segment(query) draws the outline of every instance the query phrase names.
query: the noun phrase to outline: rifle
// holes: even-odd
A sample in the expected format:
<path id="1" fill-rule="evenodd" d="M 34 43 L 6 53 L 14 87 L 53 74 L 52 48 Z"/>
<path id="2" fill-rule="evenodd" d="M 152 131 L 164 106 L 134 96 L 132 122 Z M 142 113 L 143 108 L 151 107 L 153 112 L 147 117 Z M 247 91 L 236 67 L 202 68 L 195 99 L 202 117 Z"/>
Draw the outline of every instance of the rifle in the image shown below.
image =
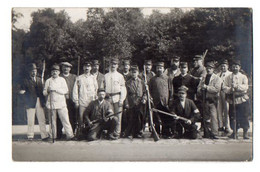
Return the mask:
<path id="1" fill-rule="evenodd" d="M 232 99 L 233 105 L 232 103 L 233 108 L 232 106 L 233 110 L 233 114 L 234 118 L 233 117 L 234 128 L 234 132 L 233 130 L 234 134 L 234 139 L 238 138 L 237 137 L 237 131 L 236 118 L 236 114 L 235 99 L 235 90 L 232 86 Z M 234 82 L 234 75 L 232 74 L 233 75 L 232 78 L 232 82 Z"/>
<path id="2" fill-rule="evenodd" d="M 158 112 L 172 117 L 176 119 L 178 119 L 182 120 L 186 122 L 191 121 L 189 119 L 179 116 L 175 114 L 173 114 L 166 112 L 153 108 L 151 109 L 155 112 Z"/>
<path id="3" fill-rule="evenodd" d="M 52 93 L 51 91 L 49 95 L 50 97 L 50 111 L 51 109 L 50 118 L 51 127 L 52 135 L 52 141 L 54 144 L 54 130 L 52 118 L 53 114 L 52 101 Z"/>
<path id="4" fill-rule="evenodd" d="M 208 49 L 206 49 L 202 56 L 203 62 L 204 63 L 206 55 L 208 51 Z"/>
<path id="5" fill-rule="evenodd" d="M 92 120 L 91 123 L 94 124 L 98 123 L 103 121 L 103 119 L 95 119 L 97 120 Z M 106 118 L 109 118 L 121 113 L 123 112 L 121 111 L 113 114 L 109 114 L 111 115 L 106 116 Z M 86 127 L 83 129 L 87 130 L 91 128 L 89 125 L 83 125 Z"/>
<path id="6" fill-rule="evenodd" d="M 45 59 L 43 59 L 43 65 L 41 77 L 42 83 L 44 86 L 44 75 L 46 66 L 45 61 Z"/>
<path id="7" fill-rule="evenodd" d="M 153 111 L 151 107 L 151 103 L 149 89 L 147 84 L 146 71 L 145 64 L 144 67 L 144 71 L 145 87 L 147 95 L 148 103 L 149 114 L 150 120 L 150 125 L 152 132 L 152 136 L 153 134 L 154 141 L 158 141 L 160 138 L 158 134 L 155 129 L 153 121 Z"/>
<path id="8" fill-rule="evenodd" d="M 79 114 L 79 106 L 76 110 L 76 123 L 74 133 L 75 137 L 79 139 L 82 132 L 81 130 L 82 126 L 81 124 L 80 126 L 80 122 L 79 119 L 80 121 Z M 80 56 L 78 56 L 78 60 L 77 71 L 77 79 L 79 78 L 80 68 Z M 78 83 L 77 83 L 78 85 L 78 101 L 80 97 L 80 88 Z M 76 81 L 78 82 L 78 80 Z"/>

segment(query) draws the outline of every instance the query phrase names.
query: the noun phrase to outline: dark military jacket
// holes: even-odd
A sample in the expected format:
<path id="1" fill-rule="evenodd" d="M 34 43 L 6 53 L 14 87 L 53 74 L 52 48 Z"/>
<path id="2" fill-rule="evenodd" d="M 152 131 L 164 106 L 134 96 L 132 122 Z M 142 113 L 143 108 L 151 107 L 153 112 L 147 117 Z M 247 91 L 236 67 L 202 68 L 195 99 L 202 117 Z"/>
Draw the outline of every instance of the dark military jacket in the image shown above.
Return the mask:
<path id="1" fill-rule="evenodd" d="M 139 105 L 142 99 L 146 99 L 145 94 L 145 86 L 143 81 L 139 78 L 136 79 L 136 81 L 133 77 L 126 82 L 127 93 L 127 97 L 129 108 L 131 108 Z"/>
<path id="2" fill-rule="evenodd" d="M 147 83 L 149 83 L 150 79 L 155 76 L 155 73 L 152 71 L 148 73 L 146 73 L 146 78 L 147 76 L 146 80 L 147 78 Z M 144 81 L 145 80 L 144 73 L 145 72 L 141 72 L 139 75 L 139 78 Z"/>
<path id="3" fill-rule="evenodd" d="M 63 77 L 66 81 L 69 91 L 68 97 L 67 95 L 66 98 L 71 99 L 72 99 L 72 95 L 73 89 L 76 79 L 76 75 L 74 74 L 69 74 L 69 76 L 65 76 L 62 74 L 60 74 L 60 77 Z"/>
<path id="4" fill-rule="evenodd" d="M 151 97 L 153 98 L 153 102 L 156 107 L 160 102 L 163 106 L 167 107 L 169 105 L 169 101 L 171 101 L 173 97 L 173 89 L 171 86 L 170 80 L 168 76 L 164 74 L 163 74 L 160 76 L 155 75 L 157 76 L 152 77 L 149 83 L 149 88 Z"/>
<path id="5" fill-rule="evenodd" d="M 103 119 L 108 115 L 113 113 L 112 107 L 110 103 L 111 102 L 109 102 L 105 100 L 104 100 L 101 105 L 99 101 L 100 100 L 96 100 L 92 101 L 86 109 L 84 113 L 84 116 L 85 120 L 90 121 L 88 120 L 92 121 L 94 120 Z"/>
<path id="6" fill-rule="evenodd" d="M 188 89 L 187 94 L 187 98 L 192 99 L 190 100 L 194 100 L 194 96 L 197 90 L 197 87 L 200 81 L 199 79 L 196 79 L 189 74 L 187 74 L 184 76 L 180 75 L 174 78 L 172 84 L 173 84 L 174 92 L 174 98 L 175 100 L 178 96 L 177 97 L 178 92 L 178 88 L 182 86 L 183 85 L 187 87 Z"/>
<path id="7" fill-rule="evenodd" d="M 193 68 L 190 72 L 191 75 L 196 78 L 201 78 L 206 76 L 207 72 L 206 73 L 206 68 L 203 66 L 202 66 L 198 68 Z"/>
<path id="8" fill-rule="evenodd" d="M 98 73 L 97 78 L 98 88 L 104 88 L 105 84 L 105 78 L 103 74 L 99 72 Z"/>
<path id="9" fill-rule="evenodd" d="M 188 119 L 192 121 L 192 122 L 196 122 L 199 118 L 200 113 L 199 113 L 198 109 L 193 101 L 187 98 L 186 97 L 185 102 L 184 109 L 179 99 L 174 100 L 173 107 L 172 105 L 171 112 L 173 112 L 177 115 Z"/>
<path id="10" fill-rule="evenodd" d="M 26 91 L 24 95 L 25 97 L 26 108 L 35 108 L 37 99 L 37 97 L 39 97 L 41 105 L 43 108 L 45 105 L 45 98 L 43 94 L 43 85 L 42 81 L 40 77 L 36 77 L 36 82 L 30 77 L 29 76 L 25 78 L 21 86 L 21 89 Z"/>

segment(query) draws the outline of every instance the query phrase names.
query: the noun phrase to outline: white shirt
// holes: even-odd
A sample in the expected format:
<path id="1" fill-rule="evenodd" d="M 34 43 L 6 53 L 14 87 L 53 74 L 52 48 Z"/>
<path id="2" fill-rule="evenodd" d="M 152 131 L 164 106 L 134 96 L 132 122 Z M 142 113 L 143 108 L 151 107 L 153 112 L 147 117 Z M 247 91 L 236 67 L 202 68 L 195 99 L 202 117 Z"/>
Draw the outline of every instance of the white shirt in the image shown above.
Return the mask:
<path id="1" fill-rule="evenodd" d="M 54 78 L 52 77 L 46 80 L 45 85 L 43 92 L 44 95 L 49 97 L 47 99 L 46 106 L 49 110 L 50 108 L 50 102 L 51 100 L 52 108 L 55 109 L 61 109 L 65 107 L 67 107 L 66 102 L 65 94 L 67 94 L 69 90 L 65 79 L 61 77 Z M 48 94 L 47 91 L 50 86 L 56 92 L 52 92 Z M 50 96 L 51 94 L 51 98 Z"/>
<path id="2" fill-rule="evenodd" d="M 185 99 L 184 101 L 180 101 L 181 104 L 184 110 L 185 107 Z"/>
<path id="3" fill-rule="evenodd" d="M 125 99 L 127 93 L 125 85 L 125 81 L 123 75 L 116 71 L 114 72 L 110 72 L 106 74 L 105 75 L 105 87 L 106 93 L 110 94 L 112 93 L 116 93 L 120 92 L 121 93 L 119 96 L 119 94 L 112 96 L 112 99 L 113 103 L 116 103 L 120 101 L 122 104 Z"/>
<path id="4" fill-rule="evenodd" d="M 73 102 L 80 105 L 81 106 L 87 107 L 91 101 L 95 100 L 97 97 L 97 92 L 98 86 L 97 82 L 95 78 L 92 74 L 86 75 L 87 74 L 83 74 L 79 76 L 78 80 L 76 80 L 76 81 L 73 88 L 72 98 Z M 78 84 L 79 86 L 79 94 L 78 91 Z M 79 96 L 80 94 L 80 98 Z"/>

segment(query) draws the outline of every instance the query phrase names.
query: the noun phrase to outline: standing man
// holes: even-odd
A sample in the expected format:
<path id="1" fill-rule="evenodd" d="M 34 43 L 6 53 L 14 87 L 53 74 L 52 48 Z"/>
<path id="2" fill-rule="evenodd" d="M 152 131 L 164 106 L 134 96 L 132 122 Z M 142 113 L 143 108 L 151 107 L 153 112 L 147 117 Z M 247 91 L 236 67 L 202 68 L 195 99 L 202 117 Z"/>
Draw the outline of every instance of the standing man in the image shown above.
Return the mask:
<path id="1" fill-rule="evenodd" d="M 104 84 L 105 80 L 104 76 L 103 74 L 99 72 L 99 66 L 100 64 L 98 60 L 93 60 L 92 64 L 92 68 L 91 73 L 97 81 L 98 85 L 98 88 L 104 88 L 105 82 Z"/>
<path id="2" fill-rule="evenodd" d="M 233 62 L 232 67 L 232 74 L 226 77 L 223 85 L 223 89 L 227 96 L 227 101 L 229 104 L 229 110 L 230 124 L 233 131 L 233 132 L 230 137 L 231 138 L 235 138 L 235 133 L 234 135 L 235 130 L 234 125 L 235 124 L 234 115 L 236 115 L 236 130 L 240 129 L 238 128 L 243 128 L 243 138 L 245 139 L 249 139 L 248 134 L 249 125 L 249 121 L 247 111 L 247 105 L 249 98 L 247 94 L 248 86 L 248 80 L 246 76 L 240 72 L 241 66 L 241 64 L 239 60 L 237 60 Z M 235 110 L 236 114 L 234 114 L 233 103 L 235 103 Z M 235 99 L 233 102 L 232 95 L 233 94 L 235 94 Z"/>
<path id="3" fill-rule="evenodd" d="M 201 79 L 200 80 L 204 77 L 206 76 L 207 72 L 204 66 L 203 65 L 203 59 L 202 55 L 194 55 L 196 56 L 192 59 L 194 60 L 193 66 L 194 65 L 192 70 L 190 72 L 191 75 L 197 79 Z"/>
<path id="4" fill-rule="evenodd" d="M 47 107 L 49 111 L 49 116 L 52 121 L 52 125 L 50 125 L 50 134 L 53 128 L 54 132 L 52 136 L 52 138 L 56 138 L 57 136 L 56 132 L 57 130 L 56 124 L 57 114 L 58 112 L 58 115 L 64 128 L 68 140 L 70 140 L 74 138 L 74 137 L 71 125 L 69 119 L 68 112 L 65 95 L 67 95 L 69 91 L 68 88 L 67 84 L 65 79 L 59 76 L 60 72 L 60 68 L 59 65 L 54 64 L 51 69 L 51 73 L 52 77 L 46 80 L 45 86 L 43 92 L 44 96 L 48 96 L 47 99 L 46 107 Z"/>
<path id="5" fill-rule="evenodd" d="M 155 76 L 155 74 L 152 70 L 152 60 L 148 59 L 150 60 L 145 60 L 144 63 L 146 71 L 146 75 L 147 83 L 149 83 L 150 79 Z M 143 72 L 142 73 L 141 72 L 139 76 L 140 78 L 140 79 L 144 81 L 144 72 Z"/>
<path id="6" fill-rule="evenodd" d="M 157 109 L 164 111 L 169 112 L 169 108 L 168 105 L 170 101 L 172 101 L 173 96 L 172 87 L 171 89 L 172 84 L 170 84 L 170 80 L 168 76 L 163 73 L 164 71 L 164 62 L 158 62 L 156 65 L 156 76 L 155 76 L 150 80 L 149 85 L 150 93 L 153 100 L 154 106 Z M 158 113 L 158 114 L 154 116 L 154 122 L 156 131 L 159 135 L 161 133 L 164 138 L 171 138 L 173 134 L 171 130 L 171 126 L 173 119 L 172 117 L 164 115 L 165 114 Z M 162 131 L 160 131 L 160 122 L 162 126 Z"/>
<path id="7" fill-rule="evenodd" d="M 111 116 L 113 113 L 112 107 L 110 103 L 106 100 L 105 99 L 106 94 L 104 88 L 100 88 L 99 90 L 98 88 L 98 99 L 91 102 L 90 104 L 84 113 L 84 117 L 87 124 L 90 128 L 90 129 L 87 134 L 87 140 L 90 141 L 100 139 L 103 130 L 108 130 L 108 139 L 114 140 L 118 139 L 117 138 L 113 136 L 116 125 L 118 121 L 118 117 Z M 93 120 L 98 120 L 98 122 L 94 123 L 91 121 L 95 121 Z M 112 117 L 107 117 L 110 116 Z"/>
<path id="8" fill-rule="evenodd" d="M 123 103 L 126 97 L 127 92 L 126 90 L 124 76 L 117 71 L 119 61 L 117 58 L 113 58 L 110 62 L 109 72 L 106 74 L 105 75 L 105 89 L 110 103 L 111 103 L 114 113 L 117 113 L 119 114 L 115 115 L 118 119 L 114 134 L 112 135 L 118 139 L 120 137 L 121 131 L 121 127 L 122 113 L 119 113 L 118 112 L 122 111 L 123 109 Z"/>
<path id="9" fill-rule="evenodd" d="M 122 133 L 121 134 L 122 137 L 125 137 L 125 133 L 124 132 L 128 124 L 129 119 L 128 118 L 129 116 L 128 111 L 128 107 L 129 109 L 128 104 L 127 99 L 126 99 L 123 104 L 123 110 L 122 114 L 121 129 Z M 123 60 L 123 69 L 121 73 L 123 76 L 126 83 L 131 77 L 130 70 L 130 60 Z"/>
<path id="10" fill-rule="evenodd" d="M 205 110 L 206 114 L 203 114 L 203 122 L 204 120 L 207 126 L 203 126 L 205 127 L 203 128 L 208 127 L 211 129 L 211 133 L 207 133 L 203 135 L 206 137 L 210 136 L 208 137 L 215 139 L 218 134 L 218 125 L 217 112 L 217 108 L 218 98 L 221 87 L 221 80 L 215 73 L 214 75 L 214 70 L 215 66 L 213 62 L 209 62 L 206 64 L 206 68 L 207 72 L 206 77 L 202 78 L 202 79 L 198 87 L 198 95 L 203 96 L 203 91 L 205 91 L 206 102 L 205 105 Z M 205 132 L 209 131 L 204 129 L 204 133 Z"/>
<path id="11" fill-rule="evenodd" d="M 194 101 L 196 90 L 197 92 L 197 87 L 200 81 L 199 79 L 195 79 L 194 77 L 189 74 L 188 73 L 188 63 L 186 62 L 181 62 L 180 65 L 180 70 L 181 74 L 175 77 L 172 82 L 173 86 L 174 94 L 174 101 L 176 98 L 177 100 L 179 96 L 178 91 L 179 87 L 184 86 L 186 86 L 188 88 L 187 93 L 187 98 L 188 98 Z"/>
<path id="12" fill-rule="evenodd" d="M 36 64 L 32 63 L 27 66 L 28 71 L 28 75 L 24 80 L 21 86 L 20 94 L 24 94 L 25 96 L 26 109 L 27 117 L 27 123 L 28 127 L 27 132 L 27 136 L 28 140 L 32 140 L 34 137 L 34 132 L 35 114 L 36 114 L 39 124 L 40 131 L 42 140 L 46 141 L 49 137 L 47 132 L 46 131 L 46 127 L 45 123 L 46 123 L 44 111 L 43 107 L 45 106 L 45 99 L 43 95 L 43 84 L 41 78 L 37 77 L 37 69 Z"/>
<path id="13" fill-rule="evenodd" d="M 138 77 L 139 73 L 139 70 L 137 65 L 133 65 L 132 64 L 130 74 L 131 72 L 131 79 L 130 79 L 126 82 L 127 94 L 127 98 L 129 106 L 128 117 L 129 115 L 127 126 L 125 133 L 125 137 L 126 136 L 131 139 L 134 137 L 137 138 L 142 138 L 144 123 L 145 118 L 144 111 L 144 104 L 146 103 L 145 88 L 144 82 Z"/>
<path id="14" fill-rule="evenodd" d="M 72 99 L 72 95 L 73 87 L 75 83 L 76 79 L 76 75 L 70 73 L 72 66 L 69 62 L 62 62 L 61 64 L 62 70 L 62 74 L 61 72 L 60 77 L 64 78 L 67 84 L 69 92 L 65 95 L 66 99 L 66 102 L 69 116 L 69 120 L 72 127 L 73 131 L 75 130 L 76 118 L 76 111 L 74 103 Z M 62 135 L 62 124 L 59 118 L 57 120 L 57 139 L 61 139 Z"/>
<path id="15" fill-rule="evenodd" d="M 197 137 L 197 127 L 195 124 L 195 122 L 199 119 L 200 113 L 193 101 L 187 98 L 187 92 L 188 88 L 184 86 L 182 86 L 178 88 L 178 94 L 179 98 L 175 100 L 174 99 L 173 107 L 171 111 L 175 113 L 177 115 L 185 118 L 189 120 L 187 121 L 179 120 L 177 119 L 176 129 L 177 135 L 178 133 L 177 138 L 181 138 L 196 139 Z M 184 129 L 184 133 L 183 131 Z"/>
<path id="16" fill-rule="evenodd" d="M 170 78 L 172 84 L 172 81 L 175 77 L 180 75 L 181 73 L 179 67 L 180 61 L 180 57 L 178 56 L 174 56 L 171 60 L 171 64 L 170 68 L 166 69 L 164 73 L 165 74 Z"/>
<path id="17" fill-rule="evenodd" d="M 126 82 L 131 78 L 130 69 L 130 60 L 123 60 L 123 68 L 121 74 L 123 75 Z"/>
<path id="18" fill-rule="evenodd" d="M 97 98 L 98 83 L 94 76 L 90 73 L 91 71 L 91 63 L 90 61 L 86 61 L 83 65 L 83 69 L 84 73 L 81 75 L 79 77 L 76 81 L 73 88 L 73 92 L 72 97 L 73 95 L 73 101 L 78 109 L 79 107 L 79 119 L 80 123 L 83 123 L 83 116 L 84 112 L 90 103 L 91 102 Z"/>
<path id="19" fill-rule="evenodd" d="M 222 83 L 221 86 L 222 86 L 221 88 L 218 105 L 218 115 L 219 127 L 219 131 L 224 131 L 226 134 L 231 132 L 229 120 L 228 109 L 229 111 L 229 105 L 227 101 L 226 100 L 226 95 L 223 89 L 223 86 L 225 78 L 231 74 L 232 74 L 232 72 L 228 70 L 228 61 L 226 60 L 222 60 L 220 64 L 220 68 L 221 72 L 217 74 L 221 79 Z"/>

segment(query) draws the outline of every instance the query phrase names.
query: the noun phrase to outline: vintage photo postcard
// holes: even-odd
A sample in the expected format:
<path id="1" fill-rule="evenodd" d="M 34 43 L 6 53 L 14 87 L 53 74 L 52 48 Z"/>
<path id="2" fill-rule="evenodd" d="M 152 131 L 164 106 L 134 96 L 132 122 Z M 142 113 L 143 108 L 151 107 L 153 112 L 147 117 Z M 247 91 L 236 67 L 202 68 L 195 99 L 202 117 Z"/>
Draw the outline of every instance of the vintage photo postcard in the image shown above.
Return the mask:
<path id="1" fill-rule="evenodd" d="M 36 8 L 14 7 L 12 11 L 12 161 L 154 161 L 253 161 L 253 47 L 252 8 L 57 8 Z"/>

